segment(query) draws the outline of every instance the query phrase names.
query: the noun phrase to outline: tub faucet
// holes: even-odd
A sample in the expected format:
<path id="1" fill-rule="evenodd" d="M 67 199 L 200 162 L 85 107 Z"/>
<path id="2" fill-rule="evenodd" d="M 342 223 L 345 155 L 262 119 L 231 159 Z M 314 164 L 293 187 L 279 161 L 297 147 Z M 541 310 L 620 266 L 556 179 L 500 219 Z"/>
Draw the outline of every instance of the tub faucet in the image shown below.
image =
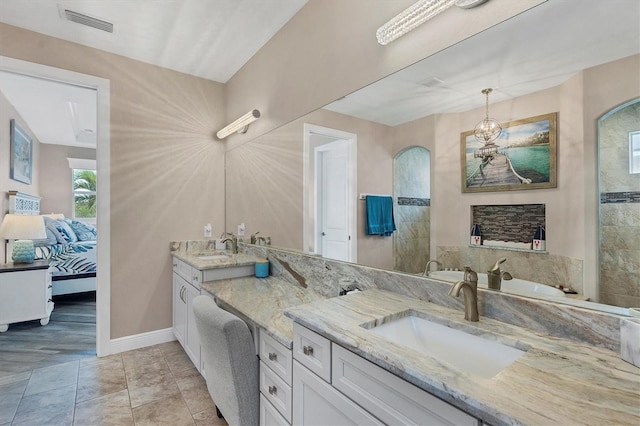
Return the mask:
<path id="1" fill-rule="evenodd" d="M 498 259 L 491 269 L 487 272 L 488 284 L 488 288 L 494 290 L 501 290 L 501 282 L 503 278 L 506 280 L 510 280 L 513 278 L 511 274 L 505 271 L 500 271 L 500 265 L 508 259 L 504 257 L 499 259 Z"/>
<path id="2" fill-rule="evenodd" d="M 423 276 L 428 277 L 429 275 L 429 268 L 430 264 L 435 263 L 437 268 L 440 268 L 441 267 L 441 263 L 439 261 L 435 260 L 429 260 L 426 265 L 423 274 Z M 439 269 L 435 269 L 437 270 Z"/>
<path id="3" fill-rule="evenodd" d="M 450 290 L 448 294 L 454 297 L 458 297 L 461 290 L 463 291 L 465 310 L 465 320 L 475 322 L 479 321 L 479 316 L 477 302 L 477 284 L 478 278 L 477 273 L 467 266 L 465 266 L 464 279 L 455 283 Z"/>
<path id="4" fill-rule="evenodd" d="M 238 252 L 237 237 L 232 233 L 227 233 L 229 232 L 225 233 L 231 237 L 227 238 L 221 240 L 221 243 L 224 243 L 231 242 L 231 245 L 232 253 L 237 254 Z"/>

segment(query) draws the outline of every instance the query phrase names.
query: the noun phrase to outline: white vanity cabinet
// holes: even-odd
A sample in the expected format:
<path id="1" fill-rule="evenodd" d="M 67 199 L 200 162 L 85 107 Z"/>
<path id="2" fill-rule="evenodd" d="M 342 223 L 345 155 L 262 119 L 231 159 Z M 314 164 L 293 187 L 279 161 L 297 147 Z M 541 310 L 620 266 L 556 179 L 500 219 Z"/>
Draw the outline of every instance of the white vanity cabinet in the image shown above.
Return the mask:
<path id="1" fill-rule="evenodd" d="M 291 350 L 275 340 L 262 329 L 259 334 L 260 380 L 260 426 L 277 425 L 281 426 L 291 424 L 292 414 L 292 354 Z"/>
<path id="2" fill-rule="evenodd" d="M 296 323 L 294 327 L 293 403 L 293 424 L 385 424 L 432 425 L 468 425 L 478 426 L 482 424 L 479 420 L 393 374 Z"/>
<path id="3" fill-rule="evenodd" d="M 201 271 L 174 257 L 173 262 L 173 330 L 174 334 L 197 369 L 201 372 L 202 368 L 200 337 L 197 331 L 192 305 L 193 299 L 201 293 L 200 283 L 203 277 Z"/>

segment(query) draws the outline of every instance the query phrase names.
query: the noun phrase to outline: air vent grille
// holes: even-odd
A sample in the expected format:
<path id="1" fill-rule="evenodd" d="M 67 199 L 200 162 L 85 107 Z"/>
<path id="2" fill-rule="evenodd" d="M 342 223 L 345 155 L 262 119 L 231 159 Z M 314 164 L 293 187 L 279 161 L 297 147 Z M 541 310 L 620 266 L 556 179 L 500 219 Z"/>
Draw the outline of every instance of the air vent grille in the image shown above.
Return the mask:
<path id="1" fill-rule="evenodd" d="M 64 9 L 64 17 L 68 20 L 76 23 L 94 28 L 103 31 L 113 33 L 114 28 L 113 23 L 76 12 L 68 9 Z"/>

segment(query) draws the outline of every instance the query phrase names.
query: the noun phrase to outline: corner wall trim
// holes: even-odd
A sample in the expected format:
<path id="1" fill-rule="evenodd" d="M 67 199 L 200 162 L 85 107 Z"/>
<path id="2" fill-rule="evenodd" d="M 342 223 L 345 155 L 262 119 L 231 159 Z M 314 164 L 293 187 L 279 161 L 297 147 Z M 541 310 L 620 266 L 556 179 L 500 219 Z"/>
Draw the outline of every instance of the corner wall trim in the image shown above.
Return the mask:
<path id="1" fill-rule="evenodd" d="M 167 328 L 165 329 L 157 330 L 149 332 L 117 338 L 110 341 L 110 353 L 113 354 L 141 348 L 172 341 L 176 339 L 171 328 Z"/>

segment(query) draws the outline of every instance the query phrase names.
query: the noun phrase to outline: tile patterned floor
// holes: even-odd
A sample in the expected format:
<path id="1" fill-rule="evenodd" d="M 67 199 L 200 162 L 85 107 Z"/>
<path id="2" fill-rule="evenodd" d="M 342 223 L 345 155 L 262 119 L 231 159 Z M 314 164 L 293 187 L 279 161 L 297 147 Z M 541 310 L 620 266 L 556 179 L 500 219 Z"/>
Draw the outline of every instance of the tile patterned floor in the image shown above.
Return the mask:
<path id="1" fill-rule="evenodd" d="M 100 358 L 89 357 L 23 372 L 0 376 L 0 425 L 26 425 L 30 426 L 73 425 L 83 426 L 96 425 L 226 425 L 226 421 L 217 418 L 215 406 L 207 390 L 205 381 L 195 368 L 179 343 L 175 341 Z"/>

